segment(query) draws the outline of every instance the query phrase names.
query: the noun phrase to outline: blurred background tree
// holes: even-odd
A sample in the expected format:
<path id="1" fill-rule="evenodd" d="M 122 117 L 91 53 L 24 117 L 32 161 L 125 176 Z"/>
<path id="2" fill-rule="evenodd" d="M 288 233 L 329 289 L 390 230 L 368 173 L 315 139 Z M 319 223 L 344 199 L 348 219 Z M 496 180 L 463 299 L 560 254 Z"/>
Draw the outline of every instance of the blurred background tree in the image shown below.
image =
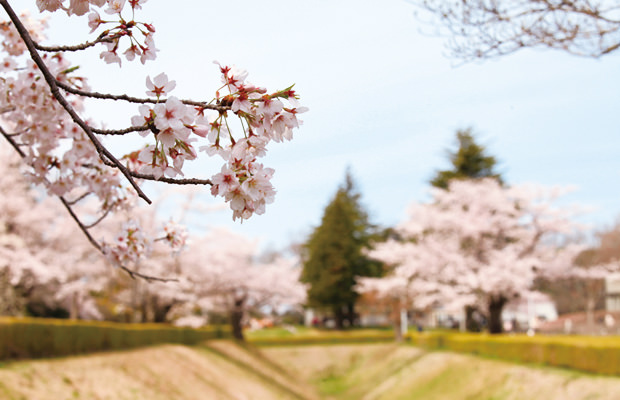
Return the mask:
<path id="1" fill-rule="evenodd" d="M 595 276 L 589 278 L 585 275 L 553 280 L 541 279 L 537 282 L 536 289 L 548 293 L 554 300 L 559 314 L 578 313 L 586 312 L 589 316 L 596 310 L 605 309 L 605 279 Z M 620 222 L 613 227 L 600 231 L 597 235 L 597 244 L 592 247 L 581 252 L 575 261 L 578 266 L 587 270 L 598 265 L 603 265 L 615 262 L 620 262 Z"/>
<path id="2" fill-rule="evenodd" d="M 369 216 L 360 203 L 361 194 L 357 191 L 353 178 L 348 170 L 344 182 L 325 209 L 320 225 L 316 227 L 302 248 L 303 266 L 301 281 L 309 284 L 308 295 L 308 306 L 321 310 L 329 311 L 333 316 L 336 328 L 341 329 L 348 325 L 354 325 L 356 320 L 355 305 L 359 295 L 354 288 L 357 276 L 379 276 L 382 272 L 382 266 L 378 261 L 369 259 L 365 254 L 365 249 L 369 248 L 371 240 L 379 235 L 377 228 L 369 222 Z"/>
<path id="3" fill-rule="evenodd" d="M 438 33 L 450 37 L 447 46 L 453 57 L 467 61 L 506 55 L 524 48 L 551 48 L 580 56 L 597 58 L 615 51 L 620 47 L 620 19 L 618 15 L 619 2 L 615 0 L 530 0 L 504 1 L 472 0 L 408 0 L 413 4 L 429 12 L 431 19 L 430 24 Z"/>
<path id="4" fill-rule="evenodd" d="M 453 169 L 437 171 L 434 177 L 430 182 L 432 186 L 444 189 L 448 189 L 450 181 L 457 179 L 469 179 L 492 178 L 497 179 L 501 185 L 503 182 L 501 176 L 494 169 L 497 163 L 496 158 L 487 154 L 485 147 L 477 143 L 471 128 L 457 129 L 456 136 L 457 149 L 452 151 L 448 149 L 447 154 Z M 474 306 L 466 306 L 465 311 L 465 329 L 468 331 L 477 332 L 482 330 L 480 317 L 483 313 Z"/>
<path id="5" fill-rule="evenodd" d="M 497 161 L 495 157 L 487 155 L 485 147 L 477 143 L 473 134 L 471 128 L 457 130 L 456 135 L 457 149 L 453 151 L 448 150 L 448 157 L 452 165 L 451 169 L 437 171 L 434 178 L 430 181 L 432 185 L 443 189 L 447 189 L 450 181 L 454 179 L 474 179 L 490 177 L 497 179 L 501 184 L 502 182 L 500 175 L 494 171 Z"/>

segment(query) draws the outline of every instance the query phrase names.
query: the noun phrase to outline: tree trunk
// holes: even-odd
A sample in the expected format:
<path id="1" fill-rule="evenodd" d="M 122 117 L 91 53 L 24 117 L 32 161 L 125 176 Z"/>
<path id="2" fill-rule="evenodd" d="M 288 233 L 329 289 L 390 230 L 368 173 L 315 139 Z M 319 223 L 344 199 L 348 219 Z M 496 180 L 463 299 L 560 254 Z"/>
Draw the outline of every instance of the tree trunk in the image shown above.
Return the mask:
<path id="1" fill-rule="evenodd" d="M 153 312 L 153 318 L 155 323 L 163 323 L 167 321 L 166 317 L 171 308 L 177 303 L 173 302 L 166 304 L 160 304 L 159 300 L 156 296 Z"/>
<path id="2" fill-rule="evenodd" d="M 475 315 L 479 309 L 475 306 L 469 305 L 465 307 L 465 330 L 468 332 L 481 332 L 481 326 L 480 321 L 476 320 Z"/>
<path id="3" fill-rule="evenodd" d="M 399 318 L 396 318 L 392 320 L 394 321 L 393 322 L 394 340 L 397 342 L 401 342 L 403 341 L 403 337 L 401 327 L 401 323 Z"/>
<path id="4" fill-rule="evenodd" d="M 74 292 L 71 298 L 70 307 L 70 320 L 74 320 L 78 319 L 79 314 L 78 297 L 78 293 Z"/>
<path id="5" fill-rule="evenodd" d="M 140 322 L 143 323 L 148 323 L 153 321 L 149 319 L 150 315 L 149 309 L 150 310 L 149 304 L 150 298 L 146 295 L 145 294 L 140 303 Z"/>
<path id="6" fill-rule="evenodd" d="M 595 333 L 594 314 L 595 304 L 595 300 L 592 296 L 588 296 L 586 303 L 586 314 L 587 330 L 587 334 L 591 335 Z"/>
<path id="7" fill-rule="evenodd" d="M 335 321 L 335 328 L 338 330 L 343 330 L 344 326 L 344 314 L 341 306 L 335 306 L 333 310 L 334 317 Z"/>
<path id="8" fill-rule="evenodd" d="M 501 317 L 503 308 L 507 301 L 505 297 L 501 295 L 496 296 L 492 296 L 489 298 L 488 311 L 488 328 L 490 334 L 501 334 L 503 331 L 503 326 Z"/>
<path id="9" fill-rule="evenodd" d="M 234 306 L 231 312 L 230 320 L 231 322 L 232 332 L 234 339 L 241 341 L 245 340 L 243 333 L 243 329 L 242 324 L 244 313 L 243 309 L 245 298 L 236 298 L 234 301 Z"/>
<path id="10" fill-rule="evenodd" d="M 355 326 L 356 319 L 355 310 L 355 305 L 354 303 L 350 303 L 348 304 L 347 305 L 347 314 L 346 319 L 347 319 L 349 323 L 349 327 L 351 327 Z"/>

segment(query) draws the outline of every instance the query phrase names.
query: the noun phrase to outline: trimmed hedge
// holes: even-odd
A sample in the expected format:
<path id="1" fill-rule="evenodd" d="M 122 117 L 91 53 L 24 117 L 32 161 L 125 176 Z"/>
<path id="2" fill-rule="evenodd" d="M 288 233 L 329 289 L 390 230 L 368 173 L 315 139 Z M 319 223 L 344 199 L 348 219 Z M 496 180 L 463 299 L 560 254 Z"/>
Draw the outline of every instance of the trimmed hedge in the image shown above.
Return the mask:
<path id="1" fill-rule="evenodd" d="M 599 374 L 620 375 L 620 337 L 566 336 L 535 336 L 531 337 L 523 335 L 497 335 L 429 332 L 410 334 L 409 338 L 412 344 L 429 349 L 440 349 L 481 355 L 505 360 L 540 364 L 567 368 Z"/>
<path id="2" fill-rule="evenodd" d="M 231 337 L 230 329 L 218 326 L 197 329 L 177 327 L 160 324 L 124 324 L 108 322 L 77 321 L 52 319 L 22 318 L 0 318 L 0 359 L 54 357 L 102 351 L 128 349 L 162 343 L 175 343 L 191 345 L 210 339 Z"/>
<path id="3" fill-rule="evenodd" d="M 163 343 L 176 343 L 190 345 L 211 339 L 232 337 L 229 327 L 216 326 L 197 329 L 176 327 L 160 324 L 121 324 L 117 323 L 28 318 L 10 318 L 0 317 L 0 359 L 55 357 L 112 350 L 121 350 Z M 511 361 L 541 364 L 572 369 L 599 374 L 620 375 L 620 337 L 558 336 L 541 336 L 471 334 L 446 332 L 409 333 L 404 339 L 416 346 L 426 348 L 476 354 Z M 260 346 L 281 346 L 380 343 L 395 341 L 392 331 L 377 332 L 351 331 L 347 332 L 325 332 L 318 335 L 304 335 L 284 337 L 272 337 L 249 339 L 252 344 Z"/>

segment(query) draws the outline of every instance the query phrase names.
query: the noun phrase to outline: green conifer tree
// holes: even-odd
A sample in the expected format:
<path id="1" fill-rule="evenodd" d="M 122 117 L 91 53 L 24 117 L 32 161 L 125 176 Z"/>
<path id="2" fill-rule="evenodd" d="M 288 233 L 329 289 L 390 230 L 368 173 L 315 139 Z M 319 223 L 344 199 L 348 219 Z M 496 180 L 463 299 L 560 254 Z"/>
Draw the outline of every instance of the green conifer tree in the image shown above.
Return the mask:
<path id="1" fill-rule="evenodd" d="M 346 320 L 351 326 L 355 321 L 355 303 L 359 295 L 354 289 L 356 276 L 379 276 L 382 270 L 381 264 L 365 257 L 363 249 L 367 247 L 375 235 L 375 227 L 369 223 L 368 215 L 359 202 L 361 195 L 357 192 L 351 174 L 347 172 L 346 179 L 324 211 L 321 224 L 316 227 L 303 247 L 304 263 L 301 280 L 309 284 L 308 295 L 308 306 L 333 313 L 337 329 L 343 329 Z"/>
<path id="2" fill-rule="evenodd" d="M 457 131 L 456 136 L 458 147 L 456 151 L 448 151 L 448 155 L 453 168 L 449 170 L 442 170 L 437 172 L 435 176 L 430 182 L 433 186 L 445 189 L 447 189 L 450 181 L 454 179 L 474 179 L 488 177 L 492 177 L 502 181 L 500 175 L 493 170 L 497 163 L 496 158 L 485 154 L 485 147 L 477 144 L 470 128 L 466 129 Z"/>

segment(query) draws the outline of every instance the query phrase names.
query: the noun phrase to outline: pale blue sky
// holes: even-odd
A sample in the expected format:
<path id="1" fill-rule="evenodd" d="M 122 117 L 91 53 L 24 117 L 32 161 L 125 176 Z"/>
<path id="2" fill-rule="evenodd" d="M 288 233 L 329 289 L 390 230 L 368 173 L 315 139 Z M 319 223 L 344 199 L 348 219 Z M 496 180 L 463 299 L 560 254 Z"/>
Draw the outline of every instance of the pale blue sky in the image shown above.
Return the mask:
<path id="1" fill-rule="evenodd" d="M 344 177 L 346 166 L 350 166 L 373 222 L 386 226 L 400 222 L 409 203 L 424 200 L 434 170 L 447 167 L 446 149 L 454 146 L 455 130 L 471 126 L 490 153 L 500 161 L 499 169 L 509 184 L 532 182 L 550 185 L 576 185 L 580 188 L 566 200 L 598 208 L 583 220 L 600 226 L 611 225 L 620 214 L 620 51 L 600 60 L 585 59 L 548 50 L 527 50 L 499 59 L 454 66 L 455 61 L 445 57 L 444 39 L 420 34 L 421 24 L 413 15 L 415 8 L 403 0 L 371 0 L 309 1 L 277 0 L 178 1 L 150 0 L 139 15 L 157 27 L 155 42 L 160 51 L 157 60 L 144 66 L 138 63 L 121 69 L 98 62 L 98 50 L 75 58 L 95 89 L 143 95 L 145 75 L 164 72 L 177 81 L 176 96 L 210 100 L 220 79 L 213 59 L 248 69 L 250 82 L 276 90 L 295 83 L 303 104 L 311 108 L 292 142 L 273 144 L 262 163 L 277 169 L 273 182 L 279 194 L 265 215 L 253 217 L 242 224 L 232 222 L 229 211 L 193 218 L 204 225 L 226 225 L 239 232 L 262 238 L 264 246 L 280 248 L 292 241 L 303 241 L 312 228 L 320 223 L 322 212 Z M 59 15 L 52 18 L 53 37 L 73 43 L 86 29 L 84 21 Z M 94 105 L 89 111 L 96 120 L 106 120 L 110 126 L 125 126 L 134 110 Z M 210 176 L 218 163 L 195 162 L 188 171 Z M 21 1 L 32 9 L 34 0 Z M 205 202 L 220 202 L 209 198 L 205 189 Z"/>

